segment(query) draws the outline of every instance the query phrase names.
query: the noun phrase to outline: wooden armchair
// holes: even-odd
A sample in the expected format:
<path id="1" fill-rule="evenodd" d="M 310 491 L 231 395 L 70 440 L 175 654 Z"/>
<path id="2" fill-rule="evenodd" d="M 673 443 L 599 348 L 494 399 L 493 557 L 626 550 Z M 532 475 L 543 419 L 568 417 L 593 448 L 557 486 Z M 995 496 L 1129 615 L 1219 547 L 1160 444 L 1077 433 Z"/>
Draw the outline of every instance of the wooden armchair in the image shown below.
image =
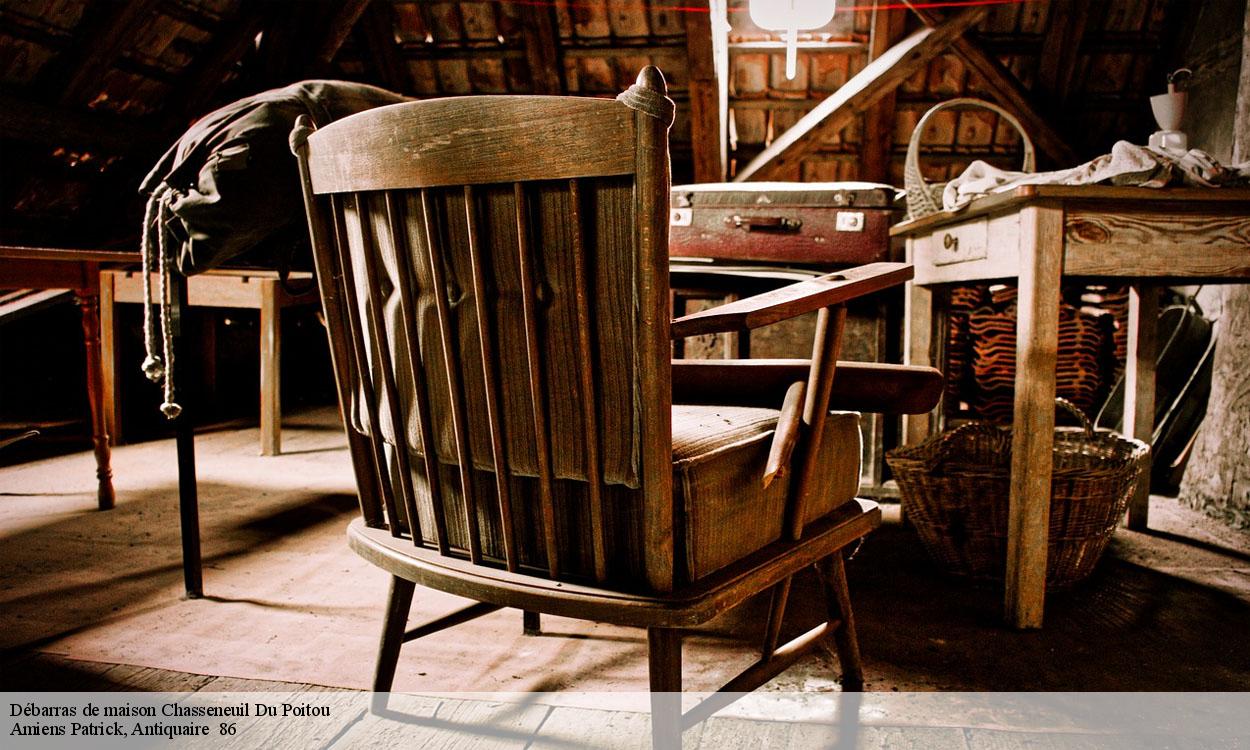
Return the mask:
<path id="1" fill-rule="evenodd" d="M 856 499 L 859 459 L 858 414 L 828 410 L 855 401 L 856 385 L 884 408 L 927 411 L 941 388 L 937 371 L 917 368 L 835 369 L 845 300 L 910 278 L 905 264 L 875 264 L 670 321 L 667 240 L 669 177 L 667 131 L 674 112 L 659 71 L 649 66 L 618 99 L 504 96 L 430 100 L 383 107 L 314 130 L 304 121 L 293 131 L 342 406 L 350 429 L 365 437 L 354 459 L 363 516 L 348 528 L 351 547 L 393 576 L 374 688 L 389 691 L 402 642 L 502 607 L 648 628 L 652 691 L 680 691 L 680 628 L 698 625 L 762 590 L 774 591 L 762 660 L 724 687 L 749 691 L 779 672 L 831 633 L 834 637 L 848 690 L 862 682 L 841 550 L 880 523 L 876 504 Z M 813 361 L 669 365 L 673 337 L 762 325 L 812 310 L 822 310 Z M 812 564 L 820 568 L 830 603 L 828 622 L 782 647 L 776 645 L 792 574 Z M 480 603 L 404 634 L 416 583 L 474 599 Z M 683 722 L 674 703 L 656 704 L 656 732 L 671 732 Z M 849 392 L 832 396 L 841 380 Z"/>

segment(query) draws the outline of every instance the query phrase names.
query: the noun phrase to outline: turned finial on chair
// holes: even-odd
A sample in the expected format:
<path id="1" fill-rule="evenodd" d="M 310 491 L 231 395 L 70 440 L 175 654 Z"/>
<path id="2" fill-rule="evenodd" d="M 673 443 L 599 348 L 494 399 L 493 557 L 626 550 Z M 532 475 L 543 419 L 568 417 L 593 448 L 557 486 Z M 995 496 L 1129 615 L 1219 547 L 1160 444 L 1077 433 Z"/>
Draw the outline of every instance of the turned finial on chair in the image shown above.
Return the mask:
<path id="1" fill-rule="evenodd" d="M 663 75 L 659 69 L 653 65 L 648 65 L 641 70 L 637 77 L 636 82 L 615 98 L 630 108 L 660 120 L 667 126 L 672 124 L 675 112 L 675 103 L 666 96 L 667 88 Z"/>

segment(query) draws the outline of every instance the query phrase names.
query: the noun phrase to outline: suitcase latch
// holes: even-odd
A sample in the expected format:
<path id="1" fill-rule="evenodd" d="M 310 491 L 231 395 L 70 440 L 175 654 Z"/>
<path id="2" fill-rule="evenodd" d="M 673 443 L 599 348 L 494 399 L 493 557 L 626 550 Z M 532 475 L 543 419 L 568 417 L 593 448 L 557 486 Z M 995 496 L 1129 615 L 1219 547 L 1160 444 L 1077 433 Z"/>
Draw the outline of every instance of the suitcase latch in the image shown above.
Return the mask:
<path id="1" fill-rule="evenodd" d="M 845 232 L 864 232 L 865 224 L 864 212 L 842 211 L 836 214 L 835 227 L 836 231 Z"/>
<path id="2" fill-rule="evenodd" d="M 725 219 L 725 224 L 748 231 L 796 232 L 801 228 L 803 223 L 801 219 L 776 216 L 748 216 L 734 215 Z"/>

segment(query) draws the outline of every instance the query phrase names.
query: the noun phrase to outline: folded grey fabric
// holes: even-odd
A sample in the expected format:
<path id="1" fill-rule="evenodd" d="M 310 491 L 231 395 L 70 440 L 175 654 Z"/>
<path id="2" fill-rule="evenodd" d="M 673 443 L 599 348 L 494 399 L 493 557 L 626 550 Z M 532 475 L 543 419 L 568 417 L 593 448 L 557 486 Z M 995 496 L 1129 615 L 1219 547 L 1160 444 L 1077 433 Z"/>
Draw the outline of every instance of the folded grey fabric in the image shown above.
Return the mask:
<path id="1" fill-rule="evenodd" d="M 1208 153 L 1194 148 L 1185 152 L 1156 149 L 1119 141 L 1112 148 L 1111 152 L 1073 168 L 1049 172 L 1033 173 L 1006 171 L 979 160 L 972 162 L 959 177 L 946 184 L 943 194 L 944 210 L 955 210 L 984 195 L 1008 191 L 1022 185 L 1082 185 L 1103 184 L 1157 188 L 1172 186 L 1209 187 L 1233 187 L 1250 185 L 1250 162 L 1228 167 L 1223 166 Z"/>

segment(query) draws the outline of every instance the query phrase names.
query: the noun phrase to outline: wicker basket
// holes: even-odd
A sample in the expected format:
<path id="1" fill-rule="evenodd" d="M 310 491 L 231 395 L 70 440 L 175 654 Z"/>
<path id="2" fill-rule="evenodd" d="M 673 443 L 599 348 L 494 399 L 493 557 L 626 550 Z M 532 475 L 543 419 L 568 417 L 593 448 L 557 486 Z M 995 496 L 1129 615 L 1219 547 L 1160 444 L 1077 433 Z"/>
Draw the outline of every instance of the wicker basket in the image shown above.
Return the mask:
<path id="1" fill-rule="evenodd" d="M 889 451 L 886 458 L 899 483 L 909 522 L 913 523 L 928 553 L 953 573 L 975 578 L 1002 579 L 1005 574 L 1012 437 L 1010 430 L 973 421 L 916 446 Z M 1144 442 L 1095 431 L 1086 417 L 1072 405 L 1058 398 L 1062 407 L 1079 416 L 1084 427 L 1056 429 L 1050 507 L 1047 588 L 1061 588 L 1074 584 L 1091 573 L 1124 512 L 1138 482 L 1143 480 L 1149 448 Z"/>
<path id="2" fill-rule="evenodd" d="M 929 109 L 919 120 L 911 135 L 906 156 L 904 170 L 904 180 L 909 219 L 915 219 L 942 211 L 944 184 L 926 184 L 920 170 L 919 157 L 920 140 L 925 128 L 934 115 L 943 110 L 958 107 L 980 107 L 989 109 L 1011 124 L 1020 134 L 1023 145 L 1023 171 L 1032 172 L 1036 169 L 1034 147 L 1028 135 L 1018 120 L 1004 109 L 990 102 L 975 98 L 961 97 L 942 102 Z"/>

